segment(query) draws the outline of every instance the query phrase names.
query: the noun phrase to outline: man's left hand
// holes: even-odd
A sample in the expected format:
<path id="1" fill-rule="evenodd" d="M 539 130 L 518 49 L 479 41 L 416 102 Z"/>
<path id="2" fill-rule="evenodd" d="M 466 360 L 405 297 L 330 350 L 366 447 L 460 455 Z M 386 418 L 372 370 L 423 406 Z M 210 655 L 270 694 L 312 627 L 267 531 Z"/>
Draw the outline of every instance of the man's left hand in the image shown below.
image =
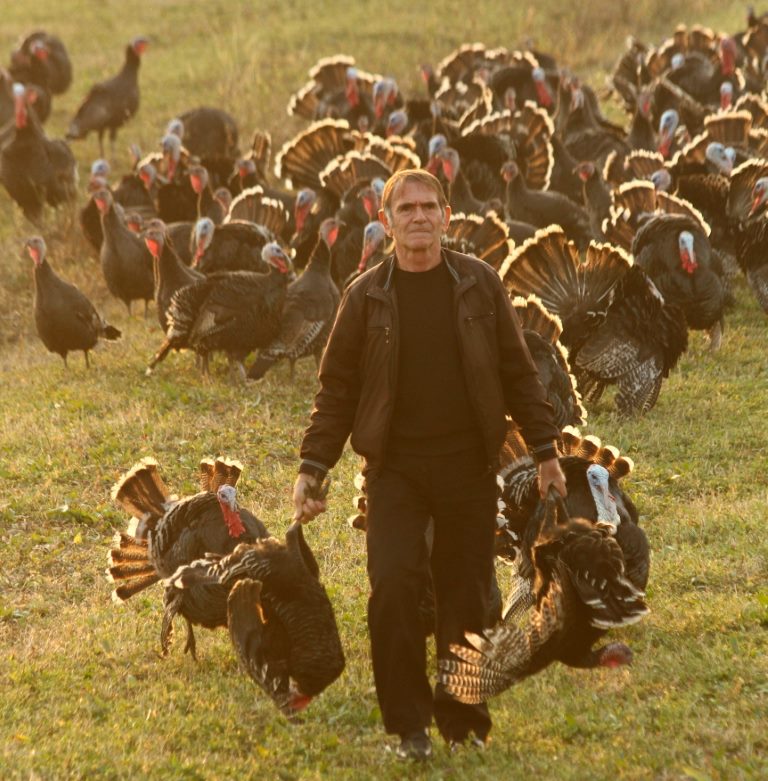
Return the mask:
<path id="1" fill-rule="evenodd" d="M 545 499 L 550 487 L 554 487 L 557 492 L 564 498 L 567 494 L 566 481 L 565 476 L 560 466 L 559 458 L 553 458 L 539 463 L 538 468 L 539 491 L 542 499 Z"/>

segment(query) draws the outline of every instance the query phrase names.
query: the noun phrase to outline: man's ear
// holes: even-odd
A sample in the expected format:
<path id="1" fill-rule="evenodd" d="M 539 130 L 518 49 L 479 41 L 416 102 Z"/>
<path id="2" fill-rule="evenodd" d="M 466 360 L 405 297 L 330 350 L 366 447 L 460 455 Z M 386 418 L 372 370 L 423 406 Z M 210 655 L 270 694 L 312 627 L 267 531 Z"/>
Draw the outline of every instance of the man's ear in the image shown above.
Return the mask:
<path id="1" fill-rule="evenodd" d="M 450 205 L 446 203 L 443 225 L 444 229 L 447 230 L 449 226 L 450 222 L 451 214 L 452 214 Z"/>
<path id="2" fill-rule="evenodd" d="M 392 236 L 391 229 L 385 213 L 384 209 L 379 209 L 378 214 L 378 218 L 384 227 L 386 235 L 391 238 Z"/>

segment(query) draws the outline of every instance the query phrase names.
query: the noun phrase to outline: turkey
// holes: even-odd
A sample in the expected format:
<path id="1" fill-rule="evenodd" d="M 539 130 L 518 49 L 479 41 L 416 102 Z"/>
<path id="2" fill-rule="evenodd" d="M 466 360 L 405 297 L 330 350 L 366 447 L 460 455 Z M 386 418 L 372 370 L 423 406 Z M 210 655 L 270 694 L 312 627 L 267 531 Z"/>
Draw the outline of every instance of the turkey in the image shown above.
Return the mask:
<path id="1" fill-rule="evenodd" d="M 56 274 L 46 259 L 46 245 L 42 237 L 34 236 L 27 240 L 25 246 L 34 263 L 34 314 L 37 333 L 48 351 L 60 354 L 66 367 L 68 351 L 83 350 L 86 366 L 90 366 L 88 353 L 96 344 L 99 338 L 114 340 L 120 338 L 122 332 L 107 323 L 96 310 L 92 303 L 79 289 Z"/>
<path id="2" fill-rule="evenodd" d="M 454 657 L 438 660 L 439 680 L 450 694 L 460 702 L 479 703 L 502 692 L 515 683 L 540 671 L 556 660 L 575 668 L 614 667 L 631 662 L 632 652 L 624 643 L 612 643 L 596 648 L 592 647 L 609 629 L 634 624 L 649 613 L 642 588 L 629 578 L 621 548 L 613 537 L 587 519 L 571 516 L 562 499 L 551 489 L 532 522 L 536 534 L 531 546 L 532 579 L 519 574 L 513 588 L 516 599 L 507 618 L 481 635 L 466 633 L 467 646 L 453 644 L 450 649 Z M 595 465 L 597 471 L 605 468 Z"/>
<path id="3" fill-rule="evenodd" d="M 260 380 L 274 364 L 283 358 L 289 358 L 291 370 L 291 380 L 293 380 L 295 360 L 313 354 L 318 365 L 330 332 L 340 299 L 340 292 L 331 277 L 331 251 L 339 231 L 339 222 L 332 218 L 322 222 L 318 242 L 307 266 L 299 278 L 288 286 L 280 322 L 280 330 L 275 340 L 261 351 L 248 373 L 248 379 Z"/>
<path id="4" fill-rule="evenodd" d="M 186 111 L 178 116 L 182 124 L 181 140 L 184 146 L 193 156 L 197 157 L 210 174 L 213 188 L 225 184 L 239 155 L 238 140 L 239 133 L 235 119 L 229 114 L 221 109 L 204 106 Z"/>
<path id="5" fill-rule="evenodd" d="M 723 279 L 723 269 L 719 258 L 712 250 L 708 237 L 698 222 L 685 215 L 666 214 L 654 216 L 643 225 L 635 236 L 632 249 L 637 265 L 646 271 L 668 303 L 678 306 L 684 311 L 689 328 L 708 330 L 711 348 L 716 349 L 720 346 L 724 321 L 723 317 L 726 295 Z"/>
<path id="6" fill-rule="evenodd" d="M 262 251 L 267 244 L 274 240 L 272 233 L 260 225 L 240 220 L 235 220 L 216 227 L 210 218 L 205 217 L 196 222 L 192 236 L 193 265 L 196 269 L 206 274 L 225 271 L 249 271 L 261 273 L 269 270 L 262 258 Z"/>
<path id="7" fill-rule="evenodd" d="M 157 219 L 150 221 L 143 235 L 143 239 L 152 257 L 153 263 L 155 293 L 154 297 L 158 319 L 161 329 L 165 332 L 168 326 L 168 318 L 167 313 L 172 298 L 175 292 L 185 286 L 205 279 L 203 274 L 188 267 L 181 261 L 167 235 L 166 228 L 163 222 Z"/>
<path id="8" fill-rule="evenodd" d="M 142 239 L 134 233 L 126 226 L 115 205 L 113 197 L 109 190 L 99 190 L 93 196 L 100 213 L 103 237 L 100 255 L 102 269 L 107 286 L 111 294 L 124 302 L 130 316 L 132 300 L 140 299 L 145 301 L 145 317 L 147 313 L 148 302 L 154 298 L 154 279 L 151 256 Z"/>
<path id="9" fill-rule="evenodd" d="M 652 408 L 657 400 L 662 382 L 687 346 L 687 331 L 682 311 L 666 303 L 648 277 L 639 269 L 632 270 L 632 261 L 623 250 L 608 244 L 590 243 L 584 263 L 580 261 L 575 247 L 558 227 L 539 232 L 509 257 L 500 272 L 509 290 L 516 295 L 539 297 L 547 309 L 561 319 L 563 327 L 561 341 L 569 349 L 571 365 L 577 377 L 580 391 L 588 402 L 597 401 L 607 384 L 617 384 L 618 390 L 615 400 L 618 410 L 625 415 L 642 413 Z"/>
<path id="10" fill-rule="evenodd" d="M 13 131 L 0 152 L 0 180 L 10 196 L 21 208 L 25 216 L 35 224 L 40 221 L 45 203 L 54 207 L 75 201 L 77 178 L 76 162 L 67 143 L 60 139 L 51 140 L 47 137 L 34 114 L 28 110 L 27 91 L 23 85 L 16 83 L 13 87 L 15 117 Z"/>
<path id="11" fill-rule="evenodd" d="M 72 65 L 66 48 L 61 39 L 38 29 L 26 36 L 11 55 L 10 72 L 14 80 L 26 84 L 30 83 L 41 86 L 52 95 L 63 94 L 69 87 L 72 80 Z"/>
<path id="12" fill-rule="evenodd" d="M 457 149 L 447 146 L 440 150 L 437 156 L 441 166 L 437 170 L 438 177 L 443 185 L 447 197 L 453 211 L 465 213 L 484 214 L 501 206 L 501 201 L 495 198 L 489 202 L 483 202 L 474 196 L 469 181 L 461 168 L 461 159 Z"/>
<path id="13" fill-rule="evenodd" d="M 165 339 L 147 368 L 146 373 L 151 375 L 155 366 L 165 358 L 171 349 L 193 348 L 201 357 L 203 374 L 208 372 L 208 354 L 220 350 L 228 354 L 233 375 L 245 379 L 244 360 L 252 350 L 268 346 L 279 333 L 280 318 L 288 284 L 293 274 L 291 261 L 279 245 L 270 242 L 263 248 L 262 257 L 270 267 L 269 273 L 261 274 L 246 271 L 220 272 L 210 275 L 204 280 L 182 288 L 172 297 L 168 312 L 169 323 Z"/>
<path id="14" fill-rule="evenodd" d="M 580 248 L 586 247 L 592 237 L 588 216 L 582 207 L 560 193 L 549 191 L 534 191 L 527 188 L 516 163 L 509 161 L 501 169 L 503 178 L 507 182 L 506 205 L 508 216 L 512 219 L 528 223 L 538 228 L 546 228 L 552 224 L 561 226 L 567 235 L 576 242 Z"/>
<path id="15" fill-rule="evenodd" d="M 231 554 L 221 557 L 208 557 L 178 570 L 168 581 L 168 588 L 183 596 L 190 589 L 217 588 L 227 592 L 227 622 L 233 647 L 244 670 L 270 698 L 283 715 L 291 719 L 340 676 L 346 664 L 332 605 L 319 579 L 319 567 L 303 535 L 302 525 L 296 521 L 287 529 L 285 543 L 273 537 L 238 545 Z"/>
<path id="16" fill-rule="evenodd" d="M 139 105 L 139 94 L 138 73 L 142 56 L 148 45 L 148 39 L 140 36 L 132 40 L 125 50 L 125 61 L 122 69 L 116 76 L 93 86 L 78 109 L 70 124 L 66 138 L 71 139 L 83 139 L 92 131 L 96 131 L 99 139 L 100 156 L 104 158 L 103 135 L 108 130 L 110 141 L 113 148 L 118 129 L 137 112 Z"/>
<path id="17" fill-rule="evenodd" d="M 248 511 L 238 506 L 236 485 L 242 470 L 242 463 L 222 458 L 202 460 L 199 467 L 200 493 L 180 499 L 171 496 L 159 473 L 157 460 L 144 458 L 123 475 L 112 489 L 112 499 L 132 515 L 127 531 L 116 534 L 108 558 L 108 579 L 116 585 L 111 597 L 118 605 L 163 579 L 171 577 L 178 568 L 207 555 L 227 555 L 241 543 L 251 543 L 269 535 L 261 521 Z M 171 643 L 174 617 L 179 614 L 185 619 L 187 630 L 186 651 L 196 658 L 196 645 L 192 624 L 212 628 L 227 626 L 227 592 L 219 586 L 206 584 L 193 587 L 183 592 L 167 586 L 164 596 L 164 614 L 160 636 L 162 653 L 167 654 Z"/>
<path id="18" fill-rule="evenodd" d="M 604 119 L 600 114 L 596 98 L 593 91 L 574 78 L 570 78 L 568 85 L 570 93 L 570 105 L 565 123 L 560 132 L 567 150 L 576 160 L 593 162 L 601 167 L 610 153 L 615 152 L 622 155 L 629 153 L 630 148 L 623 130 Z"/>

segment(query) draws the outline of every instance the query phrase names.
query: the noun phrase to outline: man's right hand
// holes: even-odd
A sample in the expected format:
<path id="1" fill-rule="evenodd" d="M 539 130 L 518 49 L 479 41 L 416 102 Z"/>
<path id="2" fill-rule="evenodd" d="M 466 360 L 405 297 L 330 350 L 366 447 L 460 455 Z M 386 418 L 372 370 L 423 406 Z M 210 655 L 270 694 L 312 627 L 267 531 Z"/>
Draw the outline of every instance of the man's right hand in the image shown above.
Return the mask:
<path id="1" fill-rule="evenodd" d="M 312 520 L 318 515 L 326 510 L 327 504 L 325 497 L 319 498 L 312 498 L 311 494 L 320 488 L 320 483 L 315 477 L 304 473 L 299 473 L 295 482 L 293 491 L 294 511 L 294 519 L 302 523 L 306 523 Z"/>

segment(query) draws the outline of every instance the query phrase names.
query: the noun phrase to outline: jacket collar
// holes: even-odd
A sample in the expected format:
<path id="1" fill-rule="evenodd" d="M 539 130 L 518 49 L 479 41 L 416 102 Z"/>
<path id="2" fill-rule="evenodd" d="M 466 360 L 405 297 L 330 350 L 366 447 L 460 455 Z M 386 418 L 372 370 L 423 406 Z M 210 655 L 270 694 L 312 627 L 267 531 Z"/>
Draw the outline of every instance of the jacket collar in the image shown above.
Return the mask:
<path id="1" fill-rule="evenodd" d="M 464 255 L 444 248 L 441 252 L 444 261 L 457 287 L 456 292 L 461 293 L 475 284 L 477 280 L 471 270 L 466 268 L 463 262 Z M 374 287 L 381 288 L 383 292 L 389 293 L 392 283 L 394 270 L 396 266 L 394 253 L 386 258 L 379 265 L 372 281 Z"/>

